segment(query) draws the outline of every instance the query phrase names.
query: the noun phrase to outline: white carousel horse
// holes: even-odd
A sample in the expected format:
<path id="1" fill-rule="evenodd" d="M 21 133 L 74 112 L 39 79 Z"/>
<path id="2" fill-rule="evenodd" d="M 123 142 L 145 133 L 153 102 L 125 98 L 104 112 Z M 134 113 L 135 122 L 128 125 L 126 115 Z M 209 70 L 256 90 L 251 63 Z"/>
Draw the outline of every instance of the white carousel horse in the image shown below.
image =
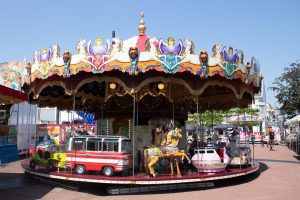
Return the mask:
<path id="1" fill-rule="evenodd" d="M 86 50 L 84 46 L 84 45 L 86 42 L 87 41 L 83 40 L 80 39 L 76 46 L 76 50 L 78 54 L 86 55 Z"/>
<path id="2" fill-rule="evenodd" d="M 115 44 L 111 46 L 111 49 L 109 55 L 103 55 L 109 59 L 103 63 L 100 67 L 107 64 L 108 63 L 114 61 L 126 62 L 130 62 L 130 58 L 127 51 L 126 53 L 123 49 L 123 41 L 119 38 L 113 38 L 112 40 L 114 43 Z"/>
<path id="3" fill-rule="evenodd" d="M 244 64 L 243 62 L 244 58 L 244 55 L 242 50 L 238 50 L 238 62 L 236 63 L 240 64 Z"/>
<path id="4" fill-rule="evenodd" d="M 89 63 L 87 60 L 87 53 L 86 49 L 84 45 L 86 44 L 86 40 L 81 40 L 81 38 L 77 44 L 76 43 L 76 48 L 77 54 L 72 56 L 71 63 L 72 64 L 77 64 L 81 62 L 83 62 L 87 63 L 91 65 L 93 63 Z"/>
<path id="5" fill-rule="evenodd" d="M 52 52 L 53 52 L 52 56 L 52 60 L 54 60 L 60 57 L 60 47 L 58 45 L 54 44 L 52 46 Z"/>
<path id="6" fill-rule="evenodd" d="M 37 49 L 34 53 L 34 59 L 33 63 L 31 67 L 31 73 L 34 73 L 36 71 L 42 72 L 39 67 L 40 63 L 39 62 L 39 52 Z"/>
<path id="7" fill-rule="evenodd" d="M 221 66 L 223 69 L 222 60 L 223 60 L 222 57 L 221 51 L 222 45 L 218 44 L 216 44 L 214 45 L 212 50 L 213 54 L 210 58 L 209 56 L 208 63 L 208 65 L 211 66 Z"/>
<path id="8" fill-rule="evenodd" d="M 154 43 L 158 40 L 157 39 L 156 37 L 149 37 L 146 41 L 146 51 L 149 52 L 156 53 L 157 55 L 157 48 Z"/>
<path id="9" fill-rule="evenodd" d="M 244 64 L 244 55 L 242 50 L 238 50 L 238 59 L 237 63 L 238 69 L 237 67 L 236 71 L 239 70 L 240 70 L 244 73 L 246 73 L 246 68 Z"/>
<path id="10" fill-rule="evenodd" d="M 154 43 L 158 40 L 154 37 L 149 37 L 146 41 L 145 43 L 146 47 L 146 51 L 144 52 L 140 52 L 139 59 L 139 61 L 151 61 L 153 60 L 161 63 L 165 65 L 165 63 L 159 59 L 158 54 L 158 50 Z"/>
<path id="11" fill-rule="evenodd" d="M 54 44 L 53 46 L 52 44 L 52 53 L 53 51 L 51 61 L 52 62 L 48 70 L 50 69 L 54 66 L 62 66 L 64 64 L 63 59 L 64 58 L 60 57 L 60 47 L 58 45 Z"/>

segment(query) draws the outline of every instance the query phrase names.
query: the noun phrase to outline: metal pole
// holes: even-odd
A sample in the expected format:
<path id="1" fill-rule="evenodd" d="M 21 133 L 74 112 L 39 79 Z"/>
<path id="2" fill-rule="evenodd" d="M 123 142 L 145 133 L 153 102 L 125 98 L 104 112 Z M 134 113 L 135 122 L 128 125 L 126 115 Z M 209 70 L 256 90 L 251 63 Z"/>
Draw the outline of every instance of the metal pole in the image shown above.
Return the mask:
<path id="1" fill-rule="evenodd" d="M 132 145 L 133 149 L 132 150 L 133 154 L 132 152 L 133 156 L 133 173 L 132 175 L 134 178 L 135 174 L 135 141 L 134 143 L 135 137 L 135 109 L 136 111 L 135 102 L 135 92 L 134 90 L 133 97 L 133 121 L 132 136 Z"/>
<path id="2" fill-rule="evenodd" d="M 138 127 L 139 121 L 139 114 L 138 116 L 139 109 L 139 105 L 137 100 L 136 103 L 136 123 Z"/>
<path id="3" fill-rule="evenodd" d="M 241 143 L 240 130 L 239 132 L 239 144 L 240 158 L 240 170 L 241 168 L 241 161 L 242 157 L 241 152 L 242 154 L 241 149 Z"/>
<path id="4" fill-rule="evenodd" d="M 299 130 L 297 134 L 296 132 L 296 153 L 298 156 L 299 148 Z M 299 128 L 298 127 L 298 129 L 299 129 Z"/>
<path id="5" fill-rule="evenodd" d="M 72 124 L 74 124 L 74 119 L 75 115 L 74 117 L 75 111 L 75 94 L 74 92 L 73 99 L 73 106 L 72 119 Z M 72 128 L 72 127 L 71 126 L 71 128 Z"/>
<path id="6" fill-rule="evenodd" d="M 212 127 L 213 131 L 212 129 L 214 135 L 214 110 L 212 110 Z"/>
<path id="7" fill-rule="evenodd" d="M 72 126 L 74 123 L 74 118 L 75 108 L 76 102 L 74 101 L 76 101 L 75 97 L 75 93 L 74 91 L 73 100 L 73 107 L 72 118 L 71 129 L 70 127 L 71 137 L 72 135 Z M 72 173 L 73 159 L 73 155 L 71 158 L 71 175 Z M 76 156 L 76 152 L 78 151 L 75 151 L 75 158 Z"/>
<path id="8" fill-rule="evenodd" d="M 27 129 L 28 133 L 27 134 L 28 138 L 27 143 L 28 141 L 28 153 L 27 153 L 26 152 L 26 157 L 27 159 L 27 154 L 29 155 L 30 145 L 30 141 L 29 143 L 30 139 L 30 132 L 29 134 L 30 130 L 28 129 L 30 129 L 29 125 L 30 121 L 29 122 L 31 111 L 31 104 L 29 104 L 29 110 L 27 120 Z"/>
<path id="9" fill-rule="evenodd" d="M 299 140 L 300 128 L 300 124 L 298 124 L 298 130 L 297 137 L 298 135 L 297 143 L 299 146 Z M 299 155 L 299 151 L 297 151 L 297 155 Z M 299 149 L 298 148 L 298 150 L 299 150 Z"/>
<path id="10" fill-rule="evenodd" d="M 101 126 L 100 131 L 100 135 L 102 135 L 103 131 L 103 113 L 104 107 L 102 103 L 101 119 L 100 128 Z M 98 132 L 99 132 L 99 131 L 98 130 Z"/>
<path id="11" fill-rule="evenodd" d="M 254 151 L 255 147 L 254 149 L 255 145 L 253 140 L 253 159 L 252 157 L 253 161 L 253 166 L 255 166 L 255 158 L 254 160 L 255 156 L 254 158 L 255 153 L 254 155 Z"/>
<path id="12" fill-rule="evenodd" d="M 172 107 L 173 111 L 172 115 L 174 116 L 172 116 L 173 120 L 173 131 L 175 128 L 175 117 L 174 104 L 174 100 L 172 97 Z"/>
<path id="13" fill-rule="evenodd" d="M 196 101 L 197 116 L 197 125 L 196 129 L 197 135 L 196 140 L 197 138 L 197 147 L 198 153 L 197 153 L 198 167 L 199 165 L 200 160 L 199 155 L 200 157 L 199 152 L 200 152 L 199 149 L 199 143 L 198 136 L 199 132 L 198 134 L 199 119 L 199 108 L 198 95 L 196 98 L 197 103 Z M 199 169 L 197 169 L 198 174 L 199 176 Z"/>

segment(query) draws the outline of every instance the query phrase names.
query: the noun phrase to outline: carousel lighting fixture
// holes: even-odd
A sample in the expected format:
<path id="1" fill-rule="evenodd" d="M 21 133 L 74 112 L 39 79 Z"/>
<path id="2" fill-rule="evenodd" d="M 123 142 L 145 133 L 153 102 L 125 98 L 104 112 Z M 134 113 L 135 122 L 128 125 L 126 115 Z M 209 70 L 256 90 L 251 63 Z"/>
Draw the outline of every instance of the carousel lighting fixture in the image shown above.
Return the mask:
<path id="1" fill-rule="evenodd" d="M 158 85 L 158 89 L 163 90 L 165 86 L 164 85 L 163 83 L 159 83 Z"/>
<path id="2" fill-rule="evenodd" d="M 112 90 L 116 89 L 116 83 L 110 83 L 109 86 L 111 90 L 112 88 Z"/>

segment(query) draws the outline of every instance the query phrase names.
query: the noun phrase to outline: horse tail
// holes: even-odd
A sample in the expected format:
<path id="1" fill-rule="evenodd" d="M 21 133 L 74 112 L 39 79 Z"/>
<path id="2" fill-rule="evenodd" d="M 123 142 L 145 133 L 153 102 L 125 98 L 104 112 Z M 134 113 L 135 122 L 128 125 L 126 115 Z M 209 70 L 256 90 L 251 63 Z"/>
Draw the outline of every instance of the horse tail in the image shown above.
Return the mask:
<path id="1" fill-rule="evenodd" d="M 144 152 L 144 166 L 147 174 L 148 172 L 149 174 L 149 170 L 148 166 L 149 160 L 148 149 L 145 149 Z"/>

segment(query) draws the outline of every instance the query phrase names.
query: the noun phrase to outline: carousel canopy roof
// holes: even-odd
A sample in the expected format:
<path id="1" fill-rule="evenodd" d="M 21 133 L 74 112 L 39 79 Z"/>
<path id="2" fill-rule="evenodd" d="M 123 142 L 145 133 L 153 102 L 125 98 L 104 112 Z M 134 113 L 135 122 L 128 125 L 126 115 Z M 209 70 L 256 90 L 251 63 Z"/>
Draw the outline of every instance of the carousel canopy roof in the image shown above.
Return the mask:
<path id="1" fill-rule="evenodd" d="M 146 27 L 143 13 L 138 30 L 138 35 L 126 40 L 115 37 L 111 39 L 80 40 L 76 45 L 76 52 L 65 51 L 61 56 L 59 46 L 55 44 L 50 47 L 35 51 L 33 61 L 26 64 L 23 82 L 23 89 L 30 94 L 30 101 L 45 106 L 57 106 L 62 109 L 74 109 L 73 103 L 75 99 L 75 107 L 80 107 L 86 110 L 95 110 L 95 105 L 104 105 L 104 110 L 112 110 L 108 108 L 129 109 L 134 95 L 144 109 L 164 111 L 168 112 L 173 106 L 184 113 L 192 111 L 196 101 L 201 104 L 201 109 L 225 109 L 235 106 L 246 106 L 252 102 L 254 94 L 260 90 L 260 82 L 262 78 L 258 61 L 254 58 L 247 62 L 244 61 L 244 55 L 242 50 L 217 44 L 213 46 L 211 56 L 206 51 L 202 51 L 198 54 L 194 53 L 195 45 L 190 39 L 178 40 L 170 37 L 165 40 L 146 35 Z"/>

